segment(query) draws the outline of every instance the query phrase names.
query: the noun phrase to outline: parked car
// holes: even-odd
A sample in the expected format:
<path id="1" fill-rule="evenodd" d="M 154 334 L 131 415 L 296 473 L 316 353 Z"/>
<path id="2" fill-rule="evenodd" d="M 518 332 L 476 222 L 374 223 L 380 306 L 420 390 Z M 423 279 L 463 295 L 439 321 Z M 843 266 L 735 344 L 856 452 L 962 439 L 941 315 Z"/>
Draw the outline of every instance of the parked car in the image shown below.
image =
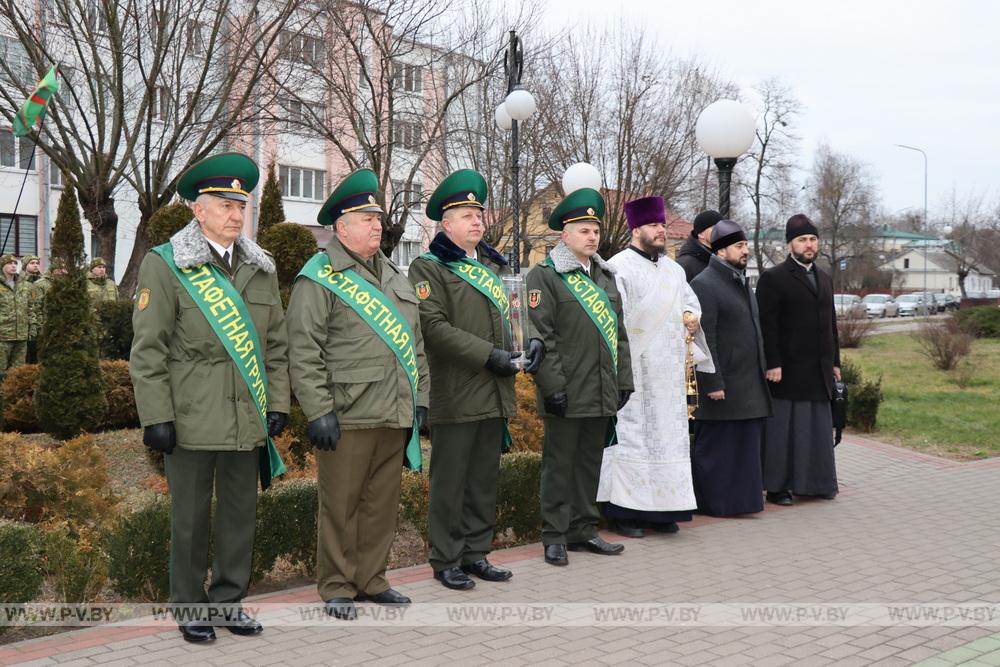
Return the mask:
<path id="1" fill-rule="evenodd" d="M 861 299 L 865 307 L 868 317 L 873 318 L 898 317 L 898 305 L 891 295 L 885 294 L 870 294 Z"/>
<path id="2" fill-rule="evenodd" d="M 867 316 L 867 311 L 861 300 L 857 295 L 845 294 L 834 294 L 834 300 L 835 310 L 838 317 L 855 318 L 862 318 Z"/>
<path id="3" fill-rule="evenodd" d="M 900 296 L 896 299 L 899 309 L 899 316 L 929 316 L 931 307 L 924 294 L 905 294 Z"/>
<path id="4" fill-rule="evenodd" d="M 955 311 L 959 310 L 961 302 L 960 298 L 952 294 L 946 294 L 945 297 L 945 311 Z"/>
<path id="5" fill-rule="evenodd" d="M 943 293 L 928 293 L 929 298 L 928 302 L 931 306 L 931 310 L 932 312 L 940 313 L 945 312 L 946 308 L 948 294 Z"/>

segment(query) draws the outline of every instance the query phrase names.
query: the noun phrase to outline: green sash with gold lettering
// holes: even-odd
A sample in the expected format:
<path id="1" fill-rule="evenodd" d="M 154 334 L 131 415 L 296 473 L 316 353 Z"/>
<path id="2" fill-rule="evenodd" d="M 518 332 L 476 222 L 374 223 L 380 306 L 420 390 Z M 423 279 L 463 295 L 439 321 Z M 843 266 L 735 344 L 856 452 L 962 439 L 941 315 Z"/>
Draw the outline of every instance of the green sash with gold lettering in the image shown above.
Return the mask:
<path id="1" fill-rule="evenodd" d="M 394 354 L 409 380 L 413 401 L 414 415 L 411 436 L 405 450 L 407 467 L 415 471 L 420 471 L 422 462 L 416 413 L 417 389 L 419 378 L 414 335 L 406 320 L 387 296 L 353 270 L 337 271 L 333 269 L 325 252 L 319 252 L 307 262 L 298 275 L 309 279 L 328 289 L 354 311 L 375 332 Z"/>
<path id="2" fill-rule="evenodd" d="M 421 255 L 421 258 L 438 263 L 469 284 L 486 297 L 499 312 L 509 340 L 511 338 L 510 304 L 501 279 L 487 266 L 469 257 L 465 257 L 453 262 L 445 262 L 431 252 Z"/>
<path id="3" fill-rule="evenodd" d="M 171 243 L 167 242 L 151 250 L 161 256 L 198 307 L 234 362 L 254 401 L 263 429 L 267 444 L 268 461 L 271 479 L 286 472 L 286 466 L 268 434 L 267 419 L 267 396 L 268 382 L 263 357 L 264 352 L 247 306 L 233 284 L 211 261 L 195 268 L 180 269 L 175 263 Z M 262 476 L 262 486 L 266 489 L 271 480 L 265 483 Z"/>
<path id="4" fill-rule="evenodd" d="M 617 370 L 618 360 L 618 319 L 605 291 L 592 280 L 581 270 L 564 273 L 555 272 L 563 281 L 597 328 L 610 350 Z M 554 268 L 554 264 L 550 258 L 546 258 L 541 264 Z"/>
<path id="5" fill-rule="evenodd" d="M 618 318 L 605 291 L 592 280 L 581 269 L 565 273 L 555 271 L 565 284 L 595 325 L 609 349 L 617 372 L 618 360 Z M 616 430 L 617 416 L 611 416 L 606 436 L 606 446 L 617 444 L 617 434 Z M 540 263 L 555 269 L 551 258 L 547 258 Z"/>

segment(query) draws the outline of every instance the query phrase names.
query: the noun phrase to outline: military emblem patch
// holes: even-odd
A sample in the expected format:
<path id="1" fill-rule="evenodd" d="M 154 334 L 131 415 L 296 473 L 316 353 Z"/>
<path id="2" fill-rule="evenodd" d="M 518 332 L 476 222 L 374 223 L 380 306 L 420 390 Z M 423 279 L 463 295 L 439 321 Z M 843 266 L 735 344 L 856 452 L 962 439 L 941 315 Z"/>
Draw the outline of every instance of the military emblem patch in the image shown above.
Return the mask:
<path id="1" fill-rule="evenodd" d="M 150 299 L 150 290 L 147 288 L 143 288 L 139 293 L 137 300 L 137 307 L 139 311 L 145 310 L 149 303 Z"/>
<path id="2" fill-rule="evenodd" d="M 541 291 L 536 289 L 537 290 L 529 290 L 529 307 L 533 309 L 538 307 L 541 302 Z"/>
<path id="3" fill-rule="evenodd" d="M 239 179 L 234 179 L 231 184 L 232 189 L 242 189 L 242 185 Z"/>
<path id="4" fill-rule="evenodd" d="M 415 288 L 417 296 L 422 300 L 426 300 L 430 296 L 431 290 L 428 281 L 423 281 L 416 283 Z"/>

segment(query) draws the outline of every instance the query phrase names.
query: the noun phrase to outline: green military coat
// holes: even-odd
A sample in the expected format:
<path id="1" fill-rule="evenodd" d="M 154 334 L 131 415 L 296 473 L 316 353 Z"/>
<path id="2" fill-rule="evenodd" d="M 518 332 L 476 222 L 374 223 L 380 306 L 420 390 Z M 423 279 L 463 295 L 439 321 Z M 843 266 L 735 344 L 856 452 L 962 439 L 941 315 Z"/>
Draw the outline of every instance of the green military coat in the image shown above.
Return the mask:
<path id="1" fill-rule="evenodd" d="M 265 444 L 267 435 L 243 377 L 199 308 L 160 255 L 149 252 L 140 267 L 133 318 L 134 335 L 130 358 L 130 369 L 140 421 L 143 426 L 174 421 L 179 448 L 203 450 L 249 450 Z M 242 237 L 236 243 L 236 265 L 231 279 L 249 310 L 264 353 L 264 365 L 268 378 L 268 411 L 289 413 L 290 401 L 287 359 L 287 338 L 273 259 L 251 240 Z M 182 268 L 200 266 L 215 259 L 195 220 L 171 238 L 175 261 Z"/>
<path id="2" fill-rule="evenodd" d="M 430 396 L 430 420 L 432 424 L 453 424 L 496 418 L 510 418 L 516 413 L 515 377 L 499 377 L 484 367 L 493 348 L 510 349 L 501 314 L 482 293 L 442 265 L 428 258 L 418 258 L 409 265 L 408 276 L 421 300 L 420 316 L 432 377 Z M 430 246 L 430 252 L 444 261 L 456 261 L 465 256 L 465 251 L 456 246 L 444 233 L 439 233 Z M 497 273 L 506 272 L 506 261 L 494 250 L 481 242 L 478 248 L 478 261 Z"/>
<path id="3" fill-rule="evenodd" d="M 33 284 L 18 277 L 12 289 L 4 280 L 0 279 L 0 341 L 25 341 L 29 339 L 31 307 L 31 297 Z"/>
<path id="4" fill-rule="evenodd" d="M 386 428 L 412 428 L 414 409 L 409 378 L 393 352 L 364 320 L 330 290 L 308 278 L 299 277 L 294 284 L 288 308 L 290 374 L 293 391 L 309 421 L 334 411 L 343 430 Z M 351 255 L 335 237 L 325 250 L 335 271 L 351 269 L 381 290 L 405 319 L 413 331 L 419 374 L 417 406 L 428 407 L 429 376 L 418 312 L 418 300 L 410 284 L 400 270 L 379 251 L 373 259 L 380 277 L 376 278 L 362 262 Z"/>
<path id="5" fill-rule="evenodd" d="M 107 301 L 118 301 L 118 289 L 114 281 L 109 278 L 97 278 L 93 276 L 88 276 L 87 289 L 89 297 L 95 308 L 101 303 Z"/>
<path id="6" fill-rule="evenodd" d="M 618 319 L 618 362 L 616 367 L 610 350 L 598 329 L 559 275 L 576 270 L 582 266 L 561 242 L 550 254 L 555 266 L 537 265 L 526 275 L 530 317 L 546 347 L 546 354 L 535 380 L 538 388 L 538 414 L 549 416 L 544 409 L 543 398 L 561 392 L 566 393 L 568 400 L 567 418 L 575 418 L 612 416 L 616 414 L 620 390 L 634 390 L 631 363 L 620 298 L 611 269 L 596 254 L 591 264 L 592 279 L 605 291 Z"/>

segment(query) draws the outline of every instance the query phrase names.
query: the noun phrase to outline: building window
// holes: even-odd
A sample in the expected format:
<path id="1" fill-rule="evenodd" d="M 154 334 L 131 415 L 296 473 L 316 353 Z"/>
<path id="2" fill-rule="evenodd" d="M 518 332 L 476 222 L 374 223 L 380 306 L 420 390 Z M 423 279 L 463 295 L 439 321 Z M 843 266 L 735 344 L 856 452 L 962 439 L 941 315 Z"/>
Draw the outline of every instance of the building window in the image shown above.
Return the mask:
<path id="1" fill-rule="evenodd" d="M 393 89 L 397 91 L 401 91 L 418 93 L 422 91 L 422 67 L 418 66 L 402 64 L 396 64 L 393 79 Z"/>
<path id="2" fill-rule="evenodd" d="M 14 216 L 7 214 L 0 213 L 0 237 L 7 239 L 7 251 L 20 256 L 37 253 L 37 239 L 36 235 L 37 225 L 37 216 L 20 215 Z"/>
<path id="3" fill-rule="evenodd" d="M 910 261 L 907 257 L 903 261 L 903 269 L 905 270 L 910 268 Z"/>
<path id="4" fill-rule="evenodd" d="M 8 84 L 20 84 L 29 85 L 37 79 L 36 74 L 24 48 L 16 38 L 0 35 L 0 60 L 5 61 L 5 67 L 0 68 L 0 80 Z M 9 68 L 11 76 L 7 76 Z"/>
<path id="5" fill-rule="evenodd" d="M 392 180 L 393 201 L 398 202 L 407 207 L 413 209 L 420 209 L 422 206 L 422 184 L 412 181 L 408 188 L 403 180 Z"/>
<path id="6" fill-rule="evenodd" d="M 422 142 L 422 125 L 418 122 L 412 122 L 401 120 L 397 118 L 394 122 L 394 143 L 406 149 L 413 150 L 418 148 Z"/>
<path id="7" fill-rule="evenodd" d="M 325 57 L 324 43 L 321 39 L 303 34 L 297 34 L 286 30 L 279 33 L 279 47 L 282 58 L 289 61 L 302 63 L 315 66 L 321 65 Z"/>
<path id="8" fill-rule="evenodd" d="M 302 130 L 307 128 L 325 125 L 326 113 L 326 106 L 320 103 L 292 100 L 285 103 L 285 128 L 290 131 Z"/>
<path id="9" fill-rule="evenodd" d="M 188 48 L 188 53 L 192 55 L 202 55 L 206 53 L 205 34 L 205 30 L 201 23 L 193 19 L 187 19 Z"/>
<path id="10" fill-rule="evenodd" d="M 392 261 L 399 266 L 408 266 L 411 262 L 422 254 L 422 247 L 420 241 L 400 241 L 392 253 Z"/>
<path id="11" fill-rule="evenodd" d="M 34 171 L 34 142 L 31 137 L 15 137 L 10 128 L 0 128 L 0 167 L 7 167 L 22 170 Z"/>
<path id="12" fill-rule="evenodd" d="M 159 121 L 166 122 L 169 118 L 171 107 L 171 99 L 169 87 L 161 86 L 155 86 L 152 92 L 150 104 L 152 118 Z"/>
<path id="13" fill-rule="evenodd" d="M 324 189 L 325 171 L 286 166 L 282 165 L 279 170 L 283 197 L 299 198 L 315 200 L 325 200 Z"/>
<path id="14" fill-rule="evenodd" d="M 49 160 L 50 187 L 55 188 L 62 188 L 64 184 L 62 171 L 55 162 Z"/>

